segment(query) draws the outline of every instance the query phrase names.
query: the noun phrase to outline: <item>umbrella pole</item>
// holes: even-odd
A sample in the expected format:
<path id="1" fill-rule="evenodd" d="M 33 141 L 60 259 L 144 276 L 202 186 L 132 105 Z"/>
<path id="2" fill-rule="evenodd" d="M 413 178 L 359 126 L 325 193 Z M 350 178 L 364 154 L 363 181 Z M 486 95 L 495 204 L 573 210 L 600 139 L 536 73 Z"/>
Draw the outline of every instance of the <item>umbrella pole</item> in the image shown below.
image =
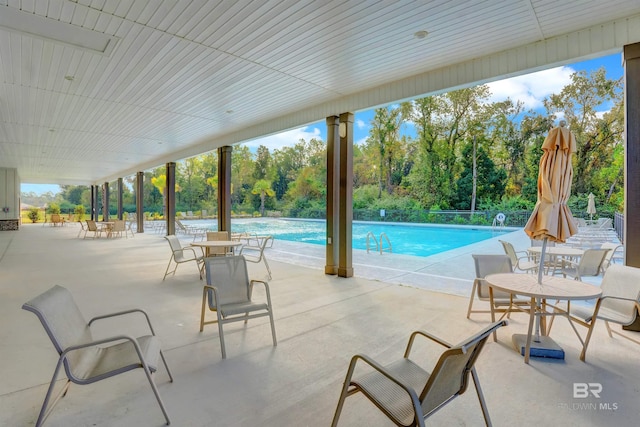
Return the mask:
<path id="1" fill-rule="evenodd" d="M 542 284 L 542 279 L 547 243 L 547 237 L 545 237 L 542 244 L 541 255 L 539 263 L 538 274 L 538 284 Z M 536 342 L 540 342 L 540 316 L 536 315 L 535 318 L 535 329 L 536 333 L 534 341 Z M 541 310 L 541 299 L 536 297 L 536 310 Z"/>

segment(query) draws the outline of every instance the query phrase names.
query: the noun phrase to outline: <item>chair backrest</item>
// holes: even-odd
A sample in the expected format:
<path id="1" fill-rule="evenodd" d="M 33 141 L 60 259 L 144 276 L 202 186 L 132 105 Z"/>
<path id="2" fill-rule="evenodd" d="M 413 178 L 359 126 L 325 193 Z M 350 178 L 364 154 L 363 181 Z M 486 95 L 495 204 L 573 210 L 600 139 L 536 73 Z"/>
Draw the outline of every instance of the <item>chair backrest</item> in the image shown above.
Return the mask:
<path id="1" fill-rule="evenodd" d="M 489 294 L 488 287 L 484 279 L 488 274 L 507 273 L 513 272 L 512 264 L 510 257 L 505 254 L 472 254 L 474 261 L 477 284 L 477 293 L 479 298 L 484 299 L 488 299 L 490 295 Z"/>
<path id="2" fill-rule="evenodd" d="M 182 251 L 182 246 L 177 236 L 173 235 L 168 235 L 164 238 L 168 241 L 172 251 L 175 253 L 177 251 Z"/>
<path id="3" fill-rule="evenodd" d="M 631 324 L 635 319 L 636 311 L 634 302 L 640 301 L 640 268 L 613 264 L 605 272 L 601 285 L 602 292 L 601 313 L 603 308 L 617 312 L 625 318 L 625 324 Z M 608 298 L 603 297 L 612 296 L 626 298 L 631 301 Z"/>
<path id="4" fill-rule="evenodd" d="M 596 224 L 596 226 L 597 228 L 605 230 L 606 229 L 612 228 L 612 219 L 610 218 L 599 218 Z"/>
<path id="5" fill-rule="evenodd" d="M 505 241 L 499 240 L 500 244 L 501 243 L 506 254 L 510 258 L 512 265 L 516 265 L 517 263 L 517 255 L 515 249 L 511 243 Z"/>
<path id="6" fill-rule="evenodd" d="M 600 249 L 609 249 L 605 256 L 602 267 L 605 271 L 611 264 L 613 258 L 617 251 L 623 248 L 623 245 L 616 243 L 610 242 L 606 242 L 601 244 Z"/>
<path id="7" fill-rule="evenodd" d="M 488 338 L 496 329 L 507 324 L 506 319 L 494 323 L 472 336 L 442 353 L 420 396 L 421 404 L 425 417 L 452 398 L 465 392 L 469 381 L 468 377 L 476 361 Z"/>
<path id="8" fill-rule="evenodd" d="M 59 355 L 67 348 L 74 345 L 94 341 L 87 323 L 75 302 L 71 294 L 66 288 L 57 285 L 25 303 L 22 308 L 36 314 Z M 82 373 L 77 371 L 82 368 L 84 358 L 90 358 L 94 355 L 95 349 L 90 347 L 85 349 L 70 352 L 65 359 L 65 369 L 69 375 L 76 371 L 76 377 L 81 377 Z"/>
<path id="9" fill-rule="evenodd" d="M 89 231 L 97 232 L 97 226 L 95 221 L 93 220 L 86 220 L 87 227 Z"/>
<path id="10" fill-rule="evenodd" d="M 214 257 L 205 257 L 205 268 L 207 285 L 217 288 L 218 303 L 222 305 L 247 302 L 250 301 L 250 284 L 247 269 L 246 262 L 243 256 L 240 255 L 236 256 Z M 208 294 L 208 301 L 211 309 L 215 309 L 216 305 L 213 292 L 209 289 Z"/>
<path id="11" fill-rule="evenodd" d="M 176 218 L 175 221 L 175 223 L 181 231 L 185 231 L 185 233 L 187 229 L 186 228 L 179 219 Z"/>
<path id="12" fill-rule="evenodd" d="M 124 220 L 115 220 L 114 223 L 112 230 L 112 231 L 117 232 L 119 232 L 126 231 L 125 222 Z"/>
<path id="13" fill-rule="evenodd" d="M 610 249 L 586 249 L 580 260 L 578 268 L 580 277 L 587 276 L 595 276 L 599 275 L 605 256 Z"/>
<path id="14" fill-rule="evenodd" d="M 206 234 L 206 241 L 217 241 L 226 240 L 226 241 L 230 240 L 229 233 L 228 231 L 207 231 Z M 209 255 L 226 255 L 228 252 L 228 248 L 222 247 L 216 248 L 211 246 L 208 250 Z"/>

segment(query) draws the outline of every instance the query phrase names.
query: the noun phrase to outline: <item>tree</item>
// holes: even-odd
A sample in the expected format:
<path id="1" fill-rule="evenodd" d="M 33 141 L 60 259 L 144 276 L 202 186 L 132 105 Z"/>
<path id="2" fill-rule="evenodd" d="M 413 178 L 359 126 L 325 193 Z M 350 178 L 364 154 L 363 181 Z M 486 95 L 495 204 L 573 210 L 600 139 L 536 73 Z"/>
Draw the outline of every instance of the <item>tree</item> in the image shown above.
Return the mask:
<path id="1" fill-rule="evenodd" d="M 399 133 L 402 120 L 401 108 L 386 107 L 375 109 L 374 117 L 371 122 L 372 128 L 366 142 L 377 151 L 378 161 L 378 171 L 379 199 L 383 190 L 386 190 L 389 195 L 393 190 L 392 176 L 396 157 L 399 151 Z"/>
<path id="2" fill-rule="evenodd" d="M 252 191 L 252 195 L 253 194 L 259 195 L 260 199 L 260 212 L 261 216 L 264 216 L 265 200 L 267 196 L 272 197 L 276 194 L 271 187 L 271 182 L 261 179 L 254 184 Z"/>
<path id="3" fill-rule="evenodd" d="M 610 80 L 606 78 L 606 70 L 602 68 L 588 74 L 584 71 L 579 71 L 571 75 L 571 83 L 563 88 L 559 94 L 551 95 L 544 104 L 550 114 L 563 116 L 569 128 L 575 134 L 577 145 L 577 151 L 574 157 L 574 181 L 572 191 L 578 194 L 588 193 L 594 185 L 593 180 L 601 165 L 600 160 L 611 158 L 614 146 L 621 141 L 622 137 L 624 120 L 622 108 L 614 108 L 615 114 L 602 114 L 602 110 L 608 110 L 611 104 L 617 105 L 616 100 L 621 100 L 622 82 L 618 80 Z"/>

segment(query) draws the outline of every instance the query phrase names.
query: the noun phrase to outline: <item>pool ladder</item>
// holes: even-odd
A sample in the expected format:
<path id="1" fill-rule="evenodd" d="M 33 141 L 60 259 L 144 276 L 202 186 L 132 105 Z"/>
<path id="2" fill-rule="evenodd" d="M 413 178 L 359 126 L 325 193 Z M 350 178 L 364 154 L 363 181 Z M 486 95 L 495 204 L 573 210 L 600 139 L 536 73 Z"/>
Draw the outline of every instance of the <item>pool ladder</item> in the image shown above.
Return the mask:
<path id="1" fill-rule="evenodd" d="M 375 242 L 376 252 L 378 252 L 382 255 L 385 250 L 392 254 L 392 246 L 390 240 L 385 232 L 381 232 L 379 242 L 378 241 L 373 233 L 369 231 L 366 237 L 366 249 L 368 254 L 371 249 L 371 241 Z M 386 240 L 386 247 L 383 245 Z"/>

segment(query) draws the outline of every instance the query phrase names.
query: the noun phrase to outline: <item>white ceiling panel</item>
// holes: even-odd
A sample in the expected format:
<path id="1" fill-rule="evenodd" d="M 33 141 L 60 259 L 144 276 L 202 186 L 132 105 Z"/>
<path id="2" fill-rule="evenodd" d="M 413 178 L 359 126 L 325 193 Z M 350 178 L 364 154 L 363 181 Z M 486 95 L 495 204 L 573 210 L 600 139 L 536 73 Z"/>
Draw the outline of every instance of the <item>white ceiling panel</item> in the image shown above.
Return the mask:
<path id="1" fill-rule="evenodd" d="M 192 155 L 321 120 L 330 115 L 359 110 L 424 95 L 620 51 L 625 44 L 640 43 L 640 3 L 636 0 L 580 0 L 559 2 L 555 0 L 352 0 L 348 1 L 240 0 L 0 0 L 0 167 L 17 168 L 23 182 L 98 184 Z M 107 50 L 80 46 L 87 40 L 107 40 Z M 413 35 L 421 29 L 429 32 L 422 40 Z M 33 22 L 42 22 L 41 28 L 33 28 Z"/>

